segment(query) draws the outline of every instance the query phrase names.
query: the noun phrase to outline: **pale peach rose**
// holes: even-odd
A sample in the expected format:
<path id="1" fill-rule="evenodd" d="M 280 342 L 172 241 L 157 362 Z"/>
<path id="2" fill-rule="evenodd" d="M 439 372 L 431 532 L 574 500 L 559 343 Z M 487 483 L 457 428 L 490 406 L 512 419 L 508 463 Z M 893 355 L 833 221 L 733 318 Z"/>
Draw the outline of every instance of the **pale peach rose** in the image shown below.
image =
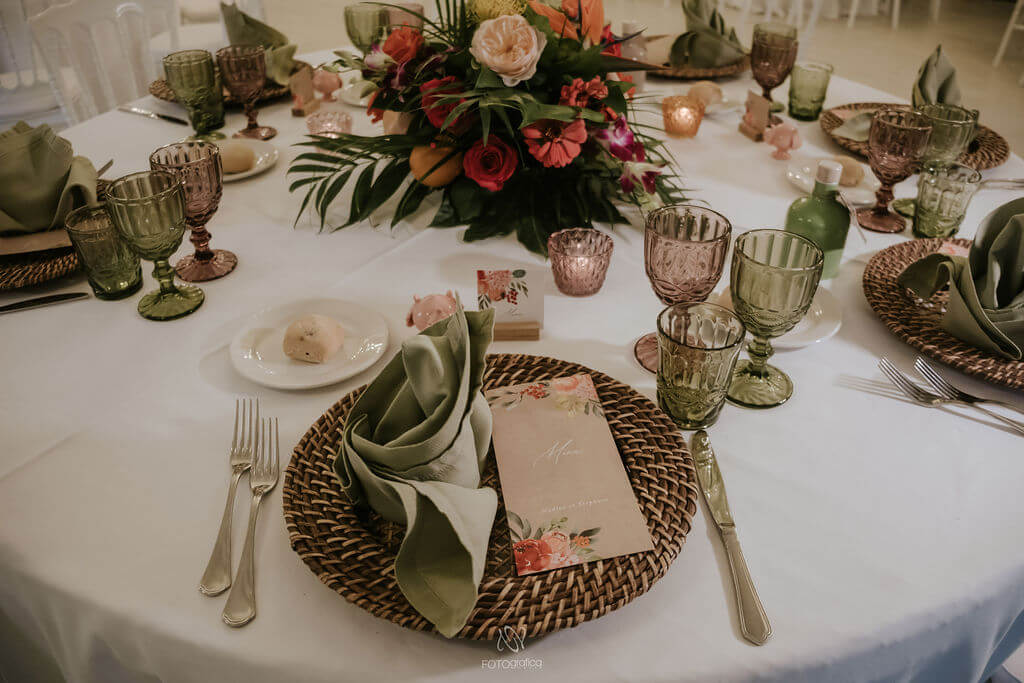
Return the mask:
<path id="1" fill-rule="evenodd" d="M 506 86 L 511 87 L 534 76 L 539 58 L 546 44 L 546 36 L 535 28 L 521 15 L 507 15 L 484 21 L 479 26 L 473 36 L 470 51 L 473 57 L 499 75 Z"/>
<path id="2" fill-rule="evenodd" d="M 580 384 L 580 376 L 571 376 L 569 377 L 558 378 L 551 381 L 551 386 L 555 391 L 563 393 L 569 393 L 574 391 Z"/>
<path id="3" fill-rule="evenodd" d="M 550 549 L 552 554 L 557 555 L 565 554 L 569 547 L 569 538 L 563 531 L 551 530 L 542 535 L 541 540 L 545 542 Z"/>

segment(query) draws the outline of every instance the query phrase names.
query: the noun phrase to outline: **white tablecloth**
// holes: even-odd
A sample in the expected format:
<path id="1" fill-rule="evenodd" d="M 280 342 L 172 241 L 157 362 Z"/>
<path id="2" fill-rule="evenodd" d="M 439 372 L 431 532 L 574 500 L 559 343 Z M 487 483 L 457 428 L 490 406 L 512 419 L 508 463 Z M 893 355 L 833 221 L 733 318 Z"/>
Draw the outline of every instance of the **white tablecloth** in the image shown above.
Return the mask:
<path id="1" fill-rule="evenodd" d="M 251 384 L 233 372 L 225 348 L 241 316 L 280 300 L 332 295 L 368 304 L 389 320 L 393 352 L 411 332 L 403 323 L 412 295 L 455 289 L 472 302 L 477 265 L 544 263 L 509 239 L 462 245 L 459 229 L 426 229 L 424 216 L 394 229 L 364 225 L 319 235 L 310 216 L 291 227 L 300 198 L 287 194 L 285 172 L 304 127 L 283 102 L 261 109 L 260 121 L 277 127 L 282 161 L 269 173 L 227 186 L 212 224 L 213 245 L 237 252 L 240 266 L 229 277 L 202 285 L 208 298 L 199 312 L 175 322 L 146 322 L 134 310 L 139 295 L 120 303 L 92 300 L 0 317 L 0 664 L 10 681 L 44 680 L 47 660 L 73 682 L 490 680 L 489 660 L 539 659 L 541 668 L 519 673 L 534 680 L 650 681 L 976 681 L 1024 640 L 1023 441 L 968 412 L 959 417 L 860 389 L 866 380 L 881 380 L 875 364 L 882 354 L 908 369 L 915 352 L 891 335 L 872 313 L 860 292 L 863 267 L 870 253 L 907 237 L 851 232 L 840 276 L 825 284 L 843 304 L 843 329 L 830 341 L 774 357 L 797 385 L 792 401 L 774 410 L 754 411 L 727 406 L 712 433 L 750 569 L 776 633 L 765 647 L 752 647 L 739 636 L 727 566 L 716 534 L 701 507 L 679 558 L 650 592 L 606 617 L 528 643 L 522 654 L 497 653 L 493 644 L 452 641 L 400 628 L 351 605 L 322 585 L 289 547 L 278 489 L 266 500 L 257 539 L 258 619 L 242 630 L 227 628 L 219 619 L 224 600 L 203 597 L 196 588 L 219 522 L 228 478 L 227 453 L 235 395 L 259 392 L 266 413 L 279 416 L 283 443 L 293 444 L 338 397 L 372 378 L 380 365 L 338 386 L 306 392 L 273 391 Z M 615 252 L 603 291 L 588 300 L 563 297 L 548 283 L 544 337 L 535 343 L 495 343 L 492 351 L 543 354 L 583 363 L 654 396 L 654 379 L 631 360 L 631 341 L 652 327 L 659 305 L 643 273 L 641 231 L 617 226 Z M 738 113 L 704 120 L 698 139 L 671 142 L 693 195 L 730 217 L 737 230 L 781 226 L 787 205 L 798 195 L 765 145 L 754 145 L 736 131 Z M 109 177 L 146 168 L 149 151 L 186 133 L 172 124 L 111 112 L 65 131 L 77 151 L 99 163 L 115 158 Z M 834 77 L 827 104 L 896 98 Z M 961 235 L 971 237 L 981 216 L 1012 196 L 1006 191 L 981 191 L 971 205 Z M 805 156 L 836 151 L 816 123 L 801 124 Z M 1017 156 L 985 177 L 1022 177 L 1024 164 Z M 235 557 L 237 562 L 248 502 L 243 494 L 236 508 Z M 949 371 L 950 377 L 982 392 L 1021 399 Z M 750 80 L 726 83 L 727 95 L 742 102 Z M 232 113 L 225 130 L 242 127 L 242 115 Z M 371 130 L 363 116 L 352 109 L 359 130 Z M 25 291 L 0 297 L 0 304 L 23 297 Z M 342 222 L 347 211 L 339 201 L 334 218 Z M 913 194 L 910 180 L 896 194 Z M 82 279 L 63 288 L 85 289 Z"/>

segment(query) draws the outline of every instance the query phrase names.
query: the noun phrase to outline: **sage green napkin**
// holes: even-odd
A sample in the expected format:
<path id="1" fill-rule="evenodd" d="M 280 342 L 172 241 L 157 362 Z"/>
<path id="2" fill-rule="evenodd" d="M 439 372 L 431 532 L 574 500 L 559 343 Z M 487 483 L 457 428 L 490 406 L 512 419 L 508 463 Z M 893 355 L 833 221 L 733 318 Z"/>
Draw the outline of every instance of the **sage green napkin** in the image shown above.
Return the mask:
<path id="1" fill-rule="evenodd" d="M 24 234 L 62 227 L 65 216 L 74 209 L 89 204 L 96 204 L 97 173 L 91 162 L 84 157 L 74 156 L 71 143 L 55 134 L 49 126 L 44 124 L 34 128 L 20 120 L 12 128 L 0 133 L 0 234 Z"/>
<path id="2" fill-rule="evenodd" d="M 222 2 L 220 7 L 230 45 L 259 45 L 265 48 L 267 67 L 267 77 L 280 85 L 288 85 L 288 81 L 294 67 L 294 55 L 298 46 L 290 44 L 286 36 L 277 30 L 241 11 L 233 4 L 226 4 Z"/>
<path id="3" fill-rule="evenodd" d="M 1024 198 L 1019 198 L 1001 206 L 986 217 L 980 226 L 967 257 L 932 254 L 910 265 L 898 278 L 898 283 L 926 300 L 948 283 L 951 287 L 947 310 L 942 319 L 942 329 L 971 345 L 1012 360 L 1024 360 Z"/>
<path id="4" fill-rule="evenodd" d="M 449 638 L 460 631 L 475 605 L 487 555 L 488 543 L 498 499 L 494 489 L 480 487 L 480 479 L 490 444 L 492 420 L 489 407 L 481 392 L 486 350 L 493 336 L 493 310 L 465 313 L 460 305 L 456 313 L 404 342 L 401 350 L 359 397 L 348 418 L 333 468 L 345 492 L 354 503 L 372 508 L 387 519 L 407 526 L 395 563 L 396 581 L 411 605 Z"/>
<path id="5" fill-rule="evenodd" d="M 723 66 L 735 63 L 745 56 L 746 51 L 740 43 L 734 29 L 727 27 L 723 18 L 716 8 L 715 0 L 682 0 L 682 5 L 687 21 L 687 32 L 679 36 L 673 43 L 670 53 L 670 64 L 674 67 L 690 66 L 704 68 Z"/>

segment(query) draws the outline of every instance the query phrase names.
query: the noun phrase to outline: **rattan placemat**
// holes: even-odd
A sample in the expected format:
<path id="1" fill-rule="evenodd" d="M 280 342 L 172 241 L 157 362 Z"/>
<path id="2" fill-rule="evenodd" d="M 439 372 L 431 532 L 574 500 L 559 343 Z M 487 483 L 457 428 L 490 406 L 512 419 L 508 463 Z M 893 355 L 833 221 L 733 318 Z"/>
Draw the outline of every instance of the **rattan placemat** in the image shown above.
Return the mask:
<path id="1" fill-rule="evenodd" d="M 289 93 L 289 87 L 285 85 L 280 85 L 273 81 L 268 80 L 257 101 L 260 102 L 272 100 L 285 96 Z M 175 95 L 165 79 L 161 78 L 152 82 L 149 86 L 149 91 L 154 97 L 170 102 L 176 102 Z M 224 87 L 224 101 L 226 105 L 237 106 L 242 106 L 243 102 L 237 98 Z M 308 65 L 304 62 L 296 61 L 293 73 L 303 66 Z"/>
<path id="2" fill-rule="evenodd" d="M 678 67 L 667 66 L 660 70 L 648 72 L 654 76 L 671 79 L 688 80 L 712 79 L 738 75 L 750 68 L 749 56 L 744 58 L 732 64 L 716 67 L 701 68 L 688 66 Z"/>
<path id="3" fill-rule="evenodd" d="M 951 335 L 940 327 L 945 302 L 948 298 L 948 292 L 939 293 L 926 305 L 916 302 L 897 285 L 896 278 L 910 264 L 938 250 L 947 241 L 969 249 L 970 240 L 937 238 L 916 240 L 899 243 L 881 251 L 872 258 L 864 271 L 863 286 L 867 301 L 886 326 L 899 338 L 930 357 L 971 375 L 1015 389 L 1024 389 L 1024 362 L 1011 361 L 971 346 Z"/>
<path id="4" fill-rule="evenodd" d="M 0 257 L 0 291 L 16 289 L 42 283 L 68 275 L 77 270 L 79 264 L 77 256 L 70 247 Z"/>
<path id="5" fill-rule="evenodd" d="M 968 150 L 957 160 L 962 164 L 978 170 L 984 170 L 994 168 L 1008 161 L 1010 150 L 1007 140 L 987 126 L 979 125 L 977 137 Z M 823 111 L 820 117 L 820 124 L 825 133 L 840 147 L 866 158 L 868 150 L 868 143 L 834 135 L 833 131 L 847 119 L 836 112 L 854 112 L 885 107 L 894 108 L 909 109 L 911 105 L 902 105 L 890 103 L 854 103 L 836 107 Z"/>
<path id="6" fill-rule="evenodd" d="M 587 372 L 592 376 L 639 504 L 647 520 L 655 550 L 522 577 L 516 577 L 504 507 L 500 498 L 477 605 L 459 637 L 494 641 L 503 627 L 512 627 L 521 637 L 536 637 L 606 615 L 647 591 L 667 570 L 680 551 L 696 510 L 697 486 L 693 461 L 676 425 L 648 399 L 610 377 L 577 364 L 541 356 L 500 354 L 488 356 L 484 387 L 491 388 Z M 403 529 L 356 508 L 342 495 L 330 465 L 347 415 L 362 388 L 342 398 L 309 429 L 296 447 L 284 478 L 283 505 L 291 546 L 322 582 L 353 603 L 375 615 L 414 630 L 433 630 L 432 625 L 410 606 L 395 582 L 393 564 Z M 484 484 L 501 491 L 492 453 L 485 470 Z"/>

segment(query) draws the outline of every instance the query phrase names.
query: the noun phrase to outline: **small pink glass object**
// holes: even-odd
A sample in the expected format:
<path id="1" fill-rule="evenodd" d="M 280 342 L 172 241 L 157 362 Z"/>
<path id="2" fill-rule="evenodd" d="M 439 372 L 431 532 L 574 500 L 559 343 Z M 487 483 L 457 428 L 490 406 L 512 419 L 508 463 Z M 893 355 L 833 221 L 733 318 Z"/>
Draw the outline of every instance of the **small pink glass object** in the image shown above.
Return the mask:
<path id="1" fill-rule="evenodd" d="M 798 148 L 802 145 L 802 140 L 796 127 L 790 123 L 781 123 L 771 126 L 766 129 L 764 133 L 764 141 L 776 148 L 772 155 L 773 158 L 779 160 L 789 160 L 791 157 L 790 150 Z"/>
<path id="2" fill-rule="evenodd" d="M 555 283 L 560 292 L 569 296 L 585 297 L 595 294 L 600 290 L 604 282 L 613 249 L 613 241 L 608 235 L 590 228 L 572 228 L 553 233 L 548 239 L 548 250 Z"/>
<path id="3" fill-rule="evenodd" d="M 662 101 L 662 110 L 665 130 L 670 136 L 691 138 L 696 136 L 705 112 L 705 105 L 702 99 L 689 95 L 676 95 L 667 97 Z"/>
<path id="4" fill-rule="evenodd" d="M 421 298 L 414 295 L 414 303 L 407 316 L 406 323 L 409 327 L 415 326 L 420 332 L 439 321 L 450 317 L 455 311 L 457 307 L 457 302 L 451 290 L 449 290 L 444 294 L 432 294 Z"/>
<path id="5" fill-rule="evenodd" d="M 343 111 L 321 110 L 306 117 L 306 124 L 310 134 L 333 138 L 337 138 L 342 134 L 350 134 L 352 129 L 352 118 L 348 113 Z"/>
<path id="6" fill-rule="evenodd" d="M 343 80 L 340 75 L 334 72 L 319 68 L 314 71 L 312 82 L 314 90 L 323 94 L 323 100 L 327 102 L 333 102 L 337 100 L 332 94 L 337 90 L 343 87 Z"/>
<path id="7" fill-rule="evenodd" d="M 406 26 L 418 29 L 422 29 L 423 25 L 424 8 L 422 4 L 416 3 L 401 3 L 394 3 L 387 7 L 389 22 L 389 29 L 393 30 L 402 26 Z"/>

